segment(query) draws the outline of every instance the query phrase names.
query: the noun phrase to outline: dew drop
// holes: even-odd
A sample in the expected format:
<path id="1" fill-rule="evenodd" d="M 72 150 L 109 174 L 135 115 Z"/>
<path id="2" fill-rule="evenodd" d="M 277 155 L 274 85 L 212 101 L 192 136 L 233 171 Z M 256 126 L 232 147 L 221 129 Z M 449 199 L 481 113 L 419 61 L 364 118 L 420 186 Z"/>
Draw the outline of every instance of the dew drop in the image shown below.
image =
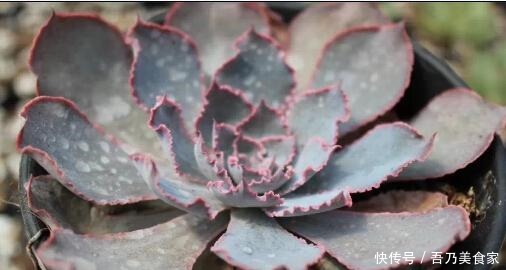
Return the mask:
<path id="1" fill-rule="evenodd" d="M 177 81 L 181 81 L 187 78 L 188 74 L 185 72 L 180 71 L 176 70 L 171 70 L 170 75 L 169 73 L 169 78 L 170 80 L 175 82 Z"/>
<path id="2" fill-rule="evenodd" d="M 99 142 L 99 144 L 101 148 L 104 152 L 109 153 L 110 151 L 110 147 L 108 143 L 103 141 Z"/>
<path id="3" fill-rule="evenodd" d="M 126 263 L 128 267 L 140 267 L 141 265 L 141 263 L 139 261 L 135 260 L 127 260 Z"/>
<path id="4" fill-rule="evenodd" d="M 253 75 L 251 75 L 247 77 L 246 78 L 244 81 L 244 85 L 246 86 L 250 86 L 256 81 L 256 77 Z"/>
<path id="5" fill-rule="evenodd" d="M 253 254 L 253 250 L 249 247 L 248 246 L 244 246 L 243 248 L 242 246 L 242 251 L 245 253 L 250 255 Z"/>
<path id="6" fill-rule="evenodd" d="M 122 163 L 127 163 L 128 161 L 129 160 L 125 157 L 118 157 L 117 160 Z"/>
<path id="7" fill-rule="evenodd" d="M 82 141 L 79 141 L 77 144 L 77 145 L 79 148 L 80 149 L 85 152 L 88 152 L 89 150 L 89 146 L 86 142 Z"/>
<path id="8" fill-rule="evenodd" d="M 65 138 L 61 138 L 60 141 L 61 147 L 65 150 L 69 149 L 69 141 Z"/>
<path id="9" fill-rule="evenodd" d="M 108 164 L 110 162 L 109 158 L 108 158 L 105 156 L 101 156 L 100 161 L 104 164 Z"/>
<path id="10" fill-rule="evenodd" d="M 378 73 L 373 73 L 370 77 L 370 81 L 372 82 L 376 82 L 379 78 L 379 77 Z"/>
<path id="11" fill-rule="evenodd" d="M 156 61 L 155 63 L 158 68 L 162 68 L 163 67 L 165 63 L 163 58 L 161 58 L 157 60 Z"/>
<path id="12" fill-rule="evenodd" d="M 77 161 L 75 165 L 77 170 L 81 172 L 89 172 L 91 171 L 90 166 L 86 163 L 85 163 L 82 161 Z"/>

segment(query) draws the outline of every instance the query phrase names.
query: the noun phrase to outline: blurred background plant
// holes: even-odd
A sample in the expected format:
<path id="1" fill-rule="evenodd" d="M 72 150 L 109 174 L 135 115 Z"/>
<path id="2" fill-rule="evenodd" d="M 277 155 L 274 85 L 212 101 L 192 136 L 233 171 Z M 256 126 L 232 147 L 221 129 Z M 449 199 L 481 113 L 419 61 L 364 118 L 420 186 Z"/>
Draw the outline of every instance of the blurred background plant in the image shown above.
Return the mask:
<path id="1" fill-rule="evenodd" d="M 502 3 L 477 2 L 469 3 L 458 3 L 440 2 L 438 3 L 387 3 L 381 4 L 381 8 L 391 17 L 397 20 L 405 20 L 413 36 L 417 38 L 424 46 L 437 55 L 445 59 L 464 79 L 469 85 L 483 96 L 491 101 L 506 105 L 506 43 L 506 23 L 505 16 L 506 5 Z"/>
<path id="2" fill-rule="evenodd" d="M 15 137 L 23 122 L 18 115 L 21 107 L 31 98 L 35 96 L 36 80 L 27 67 L 27 61 L 32 41 L 37 31 L 50 16 L 53 11 L 60 12 L 76 11 L 85 12 L 96 12 L 124 31 L 134 23 L 138 14 L 145 19 L 160 11 L 160 4 L 132 3 L 0 3 L 0 270 L 17 270 L 32 269 L 32 264 L 25 255 L 24 246 L 26 242 L 23 236 L 22 224 L 17 203 L 17 189 L 18 169 L 20 157 L 15 148 Z M 381 3 L 380 8 L 394 20 L 404 20 L 412 36 L 433 53 L 445 59 L 469 85 L 487 99 L 494 102 L 506 105 L 506 52 L 506 6 L 502 3 Z"/>

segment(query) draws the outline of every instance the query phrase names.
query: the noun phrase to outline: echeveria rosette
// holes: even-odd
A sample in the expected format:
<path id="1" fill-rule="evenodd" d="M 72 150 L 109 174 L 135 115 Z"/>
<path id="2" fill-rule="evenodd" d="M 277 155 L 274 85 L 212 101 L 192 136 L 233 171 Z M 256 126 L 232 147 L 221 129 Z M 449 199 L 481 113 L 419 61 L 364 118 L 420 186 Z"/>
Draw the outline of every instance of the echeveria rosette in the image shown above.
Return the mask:
<path id="1" fill-rule="evenodd" d="M 227 263 L 245 269 L 304 269 L 317 263 L 327 253 L 351 269 L 380 269 L 388 266 L 375 264 L 374 252 L 414 251 L 414 261 L 421 261 L 423 252 L 444 251 L 470 233 L 470 222 L 467 212 L 459 206 L 448 206 L 445 195 L 421 191 L 414 196 L 398 193 L 378 196 L 377 200 L 352 206 L 352 195 L 376 188 L 388 180 L 430 179 L 454 172 L 480 156 L 505 118 L 504 109 L 485 102 L 473 92 L 463 89 L 450 90 L 434 99 L 410 124 L 399 122 L 378 125 L 350 143 L 341 145 L 338 139 L 364 126 L 390 110 L 403 95 L 409 83 L 413 62 L 412 46 L 402 24 L 390 24 L 372 7 L 366 4 L 314 5 L 303 12 L 289 27 L 291 37 L 287 53 L 278 42 L 282 34 L 278 17 L 261 4 L 227 3 L 201 3 L 192 9 L 182 2 L 171 7 L 163 26 L 139 20 L 125 36 L 97 16 L 54 14 L 38 35 L 31 55 L 31 67 L 38 77 L 39 97 L 30 102 L 23 111 L 26 122 L 18 140 L 20 150 L 36 159 L 51 176 L 33 177 L 27 187 L 30 206 L 51 228 L 51 236 L 35 252 L 50 269 L 88 269 L 117 268 L 176 269 L 191 268 L 207 248 Z M 122 213 L 120 207 L 136 207 L 149 204 L 149 211 Z M 401 206 L 388 204 L 390 196 L 412 197 Z M 73 208 L 85 214 L 88 227 L 81 225 Z M 416 232 L 423 229 L 437 236 L 428 241 Z M 97 223 L 95 207 L 100 207 L 101 219 Z M 307 59 L 308 66 L 290 66 Z M 62 205 L 62 200 L 72 201 L 71 206 Z M 364 26 L 365 21 L 379 24 Z M 479 123 L 478 129 L 469 122 Z"/>

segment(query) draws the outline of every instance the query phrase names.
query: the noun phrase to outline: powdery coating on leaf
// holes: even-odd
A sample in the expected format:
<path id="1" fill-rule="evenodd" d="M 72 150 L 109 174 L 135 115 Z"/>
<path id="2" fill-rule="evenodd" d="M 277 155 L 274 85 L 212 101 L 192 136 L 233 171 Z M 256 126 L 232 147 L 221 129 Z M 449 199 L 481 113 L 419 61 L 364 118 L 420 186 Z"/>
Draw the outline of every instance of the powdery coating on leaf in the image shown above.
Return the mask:
<path id="1" fill-rule="evenodd" d="M 448 197 L 440 192 L 416 191 L 393 190 L 391 191 L 385 192 L 370 198 L 364 201 L 355 202 L 349 210 L 359 212 L 390 212 L 394 213 L 403 212 L 425 212 L 435 208 L 448 206 Z"/>
<path id="2" fill-rule="evenodd" d="M 283 185 L 289 180 L 290 180 L 293 175 L 293 169 L 289 166 L 285 171 L 285 167 L 280 167 L 274 172 L 273 172 L 271 177 L 260 177 L 260 179 L 256 179 L 251 180 L 248 184 L 250 189 L 255 192 L 260 193 L 264 193 L 270 191 L 275 191 Z"/>
<path id="3" fill-rule="evenodd" d="M 238 129 L 243 135 L 257 139 L 265 137 L 287 135 L 287 127 L 281 115 L 275 110 L 270 108 L 266 105 L 265 101 L 262 100 L 258 106 L 254 110 L 238 127 Z"/>
<path id="4" fill-rule="evenodd" d="M 286 99 L 291 93 L 295 85 L 293 77 L 293 71 L 285 62 L 285 57 L 283 52 L 279 46 L 269 37 L 258 34 L 253 28 L 244 34 L 237 40 L 236 45 L 238 52 L 235 56 L 224 64 L 216 73 L 215 77 L 217 82 L 221 85 L 227 85 L 242 91 L 250 102 L 257 106 L 263 99 L 269 107 L 278 110 L 284 107 Z"/>
<path id="5" fill-rule="evenodd" d="M 217 153 L 224 153 L 224 160 L 228 160 L 228 156 L 234 154 L 234 143 L 239 135 L 234 127 L 223 123 L 219 124 L 215 123 L 213 126 L 212 145 L 212 149 Z"/>
<path id="6" fill-rule="evenodd" d="M 203 137 L 199 135 L 196 140 L 194 147 L 194 153 L 196 162 L 201 173 L 206 176 L 208 180 L 215 180 L 216 176 L 216 167 L 218 158 L 213 158 L 215 159 L 210 158 L 209 151 L 204 148 L 204 143 L 202 138 Z"/>
<path id="7" fill-rule="evenodd" d="M 121 207 L 98 207 L 77 197 L 70 191 L 60 184 L 57 180 L 50 176 L 39 176 L 30 178 L 27 188 L 27 201 L 30 208 L 43 222 L 51 228 L 65 228 L 81 234 L 86 233 L 100 234 L 131 231 L 150 227 L 165 222 L 184 213 L 163 203 L 158 201 L 152 201 L 141 203 L 127 205 L 128 209 Z"/>
<path id="8" fill-rule="evenodd" d="M 151 158 L 139 154 L 131 157 L 134 161 L 138 170 L 158 198 L 171 205 L 186 212 L 205 217 L 209 219 L 213 219 L 221 212 L 227 208 L 209 192 L 204 184 L 191 182 L 177 175 L 168 173 L 165 175 L 160 175 L 156 166 Z"/>
<path id="9" fill-rule="evenodd" d="M 219 200 L 223 202 L 227 206 L 243 208 L 248 207 L 268 207 L 277 205 L 281 204 L 283 200 L 280 195 L 275 193 L 271 191 L 266 192 L 260 195 L 251 190 L 245 181 L 240 182 L 237 186 L 233 186 L 230 182 L 219 181 L 208 182 L 207 186 Z"/>
<path id="10" fill-rule="evenodd" d="M 321 247 L 310 244 L 284 230 L 275 220 L 264 215 L 261 211 L 253 209 L 238 209 L 232 211 L 231 220 L 226 232 L 219 239 L 210 250 L 229 263 L 242 269 L 263 269 L 267 270 L 276 269 L 307 269 L 307 267 L 316 263 L 323 256 L 324 251 Z"/>
<path id="11" fill-rule="evenodd" d="M 260 142 L 267 156 L 275 158 L 275 161 L 278 166 L 283 167 L 289 165 L 294 159 L 297 151 L 296 149 L 296 145 L 294 136 L 273 136 L 269 137 L 265 137 L 259 141 Z"/>
<path id="12" fill-rule="evenodd" d="M 269 19 L 267 9 L 263 5 L 251 3 L 175 3 L 168 12 L 165 19 L 165 24 L 173 26 L 180 29 L 188 34 L 195 39 L 201 56 L 205 73 L 212 76 L 219 67 L 228 59 L 234 55 L 232 48 L 236 38 L 249 29 L 253 27 L 259 32 L 265 34 L 269 34 Z"/>
<path id="13" fill-rule="evenodd" d="M 317 137 L 308 140 L 297 157 L 294 168 L 294 175 L 291 180 L 286 183 L 279 191 L 282 194 L 286 194 L 294 190 L 303 185 L 312 178 L 315 174 L 323 169 L 327 164 L 333 153 L 337 148 L 337 146 L 326 145 L 324 142 Z"/>
<path id="14" fill-rule="evenodd" d="M 135 26 L 131 29 L 129 34 L 134 52 L 135 58 L 131 72 L 131 82 L 133 93 L 139 103 L 148 108 L 152 108 L 157 102 L 157 96 L 167 96 L 185 108 L 183 112 L 183 118 L 187 128 L 193 128 L 193 121 L 198 116 L 204 86 L 198 57 L 195 45 L 189 37 L 175 29 L 145 22 L 138 20 Z"/>
<path id="15" fill-rule="evenodd" d="M 409 85 L 414 57 L 412 45 L 402 23 L 385 25 L 355 28 L 339 34 L 327 44 L 319 61 L 311 82 L 312 87 L 319 88 L 338 83 L 348 98 L 351 115 L 350 121 L 339 125 L 341 137 L 359 127 L 372 121 L 392 108 L 400 99 Z"/>
<path id="16" fill-rule="evenodd" d="M 196 122 L 196 129 L 202 136 L 208 147 L 211 147 L 211 139 L 213 124 L 213 122 L 222 123 L 233 125 L 237 124 L 247 116 L 249 115 L 252 110 L 252 106 L 243 96 L 241 92 L 225 86 L 220 86 L 215 83 L 214 82 L 205 95 L 205 102 L 200 115 Z"/>
<path id="17" fill-rule="evenodd" d="M 403 168 L 416 161 L 424 160 L 428 155 L 433 144 L 433 138 L 427 140 L 406 124 L 398 122 L 397 123 L 380 125 L 370 131 L 357 141 L 333 155 L 323 170 L 318 173 L 302 186 L 284 197 L 285 202 L 279 207 L 268 209 L 271 215 L 280 216 L 306 215 L 315 212 L 327 211 L 345 205 L 350 207 L 351 203 L 350 193 L 364 192 L 376 188 L 390 177 L 396 177 Z M 299 213 L 295 209 L 305 209 L 306 211 Z"/>
<path id="18" fill-rule="evenodd" d="M 68 230 L 57 229 L 52 231 L 49 239 L 42 244 L 36 251 L 37 255 L 48 268 L 56 270 L 64 269 L 85 270 L 116 269 L 137 269 L 141 268 L 157 270 L 176 269 L 191 269 L 197 258 L 205 249 L 207 244 L 226 228 L 227 218 L 223 215 L 211 222 L 191 215 L 185 215 L 160 225 L 146 229 L 137 231 L 99 236 L 84 236 L 75 234 Z"/>
<path id="19" fill-rule="evenodd" d="M 49 97 L 39 97 L 26 104 L 21 115 L 26 118 L 26 122 L 17 139 L 17 146 L 20 151 L 30 155 L 53 176 L 69 189 L 79 196 L 100 205 L 113 205 L 131 203 L 156 198 L 137 171 L 126 153 L 119 147 L 115 141 L 111 141 L 101 129 L 92 125 L 83 113 L 77 110 L 75 104 L 63 98 Z"/>
<path id="20" fill-rule="evenodd" d="M 317 90 L 312 90 L 301 95 L 288 111 L 287 119 L 289 127 L 297 139 L 297 146 L 300 151 L 311 137 L 318 137 L 324 141 L 327 145 L 333 145 L 337 142 L 338 136 L 338 124 L 345 122 L 350 118 L 350 110 L 348 107 L 348 101 L 346 95 L 339 88 L 339 86 L 333 86 Z"/>
<path id="21" fill-rule="evenodd" d="M 390 176 L 396 176 L 405 168 L 412 163 L 425 160 L 433 147 L 434 137 L 424 137 L 407 124 L 400 122 L 395 123 L 379 125 L 367 133 L 357 141 L 333 155 L 326 167 L 310 181 L 305 190 L 327 190 L 332 189 L 347 190 L 351 193 L 362 192 L 376 188 Z"/>
<path id="22" fill-rule="evenodd" d="M 506 119 L 506 110 L 502 107 L 485 102 L 480 96 L 468 89 L 459 88 L 446 91 L 432 100 L 410 123 L 415 128 L 425 135 L 437 132 L 434 150 L 424 162 L 411 165 L 400 175 L 399 179 L 423 179 L 440 177 L 454 172 L 459 169 L 463 168 L 483 154 L 492 141 L 495 133 L 503 127 Z"/>
<path id="23" fill-rule="evenodd" d="M 471 227 L 467 212 L 463 208 L 456 206 L 450 206 L 443 208 L 439 208 L 423 213 L 360 213 L 348 211 L 334 211 L 315 215 L 293 218 L 280 219 L 281 224 L 290 231 L 301 235 L 316 243 L 323 245 L 328 253 L 350 269 L 362 269 L 366 270 L 385 269 L 398 266 L 395 262 L 389 265 L 377 263 L 375 258 L 376 252 L 390 254 L 395 251 L 403 254 L 407 252 L 413 252 L 415 262 L 420 262 L 424 256 L 423 262 L 432 261 L 429 255 L 433 252 L 446 252 L 455 242 L 465 239 L 470 232 Z M 400 264 L 405 264 L 405 260 L 401 260 Z"/>
<path id="24" fill-rule="evenodd" d="M 352 199 L 348 191 L 338 191 L 332 190 L 330 191 L 325 191 L 317 193 L 295 194 L 291 193 L 283 197 L 284 203 L 278 206 L 263 209 L 266 214 L 271 217 L 289 217 L 309 215 L 324 212 L 343 207 L 348 207 L 352 205 Z"/>
<path id="25" fill-rule="evenodd" d="M 127 143 L 137 151 L 142 150 L 160 156 L 161 148 L 155 134 L 146 125 L 148 117 L 145 112 L 133 104 L 129 91 L 129 74 L 132 61 L 132 53 L 118 29 L 94 15 L 76 14 L 53 14 L 47 23 L 40 31 L 35 41 L 31 52 L 30 63 L 32 71 L 38 76 L 38 95 L 59 96 L 65 97 L 73 101 L 89 116 L 92 121 L 101 124 L 107 132 L 114 135 Z"/>
<path id="26" fill-rule="evenodd" d="M 378 10 L 374 4 L 368 3 L 332 3 L 318 4 L 314 3 L 300 13 L 290 24 L 290 45 L 287 57 L 288 63 L 294 68 L 299 91 L 303 91 L 309 88 L 311 76 L 317 64 L 318 58 L 323 50 L 326 43 L 338 33 L 349 28 L 363 25 L 383 23 L 387 23 L 388 19 Z"/>
<path id="27" fill-rule="evenodd" d="M 166 155 L 174 166 L 174 171 L 181 175 L 186 175 L 196 180 L 207 183 L 206 176 L 202 174 L 197 163 L 194 152 L 194 147 L 195 143 L 193 137 L 189 134 L 184 125 L 182 117 L 182 110 L 175 102 L 165 97 L 159 99 L 156 105 L 151 110 L 151 114 L 149 124 L 159 135 L 161 137 Z"/>

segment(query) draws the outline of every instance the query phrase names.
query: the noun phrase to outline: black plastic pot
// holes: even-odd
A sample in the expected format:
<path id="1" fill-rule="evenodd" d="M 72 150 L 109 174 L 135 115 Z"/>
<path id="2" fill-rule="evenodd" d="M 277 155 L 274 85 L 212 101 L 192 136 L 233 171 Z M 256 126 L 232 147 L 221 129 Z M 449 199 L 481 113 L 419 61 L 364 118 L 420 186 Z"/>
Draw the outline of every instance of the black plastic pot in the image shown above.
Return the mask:
<path id="1" fill-rule="evenodd" d="M 465 168 L 458 171 L 454 174 L 438 179 L 400 184 L 386 184 L 373 193 L 390 189 L 412 189 L 439 190 L 450 185 L 454 190 L 466 193 L 472 186 L 475 194 L 475 206 L 483 212 L 478 218 L 472 218 L 472 232 L 467 239 L 455 245 L 450 252 L 469 252 L 471 256 L 477 253 L 499 252 L 506 230 L 506 151 L 500 138 L 497 135 L 488 150 L 477 160 Z M 455 74 L 447 64 L 413 41 L 415 56 L 415 62 L 410 85 L 405 95 L 394 110 L 401 119 L 408 119 L 421 109 L 435 96 L 450 88 L 461 87 L 467 87 L 464 81 Z M 47 230 L 42 233 L 41 237 L 34 238 L 45 226 L 39 219 L 28 211 L 24 186 L 29 179 L 30 175 L 38 175 L 46 173 L 30 156 L 23 155 L 20 166 L 20 172 L 19 191 L 22 199 L 21 207 L 25 230 L 28 239 L 34 239 L 35 246 L 47 237 Z M 286 21 L 290 21 L 303 7 L 302 2 L 295 5 L 288 5 L 284 3 L 272 3 L 271 7 L 283 16 Z M 443 269 L 490 269 L 492 265 L 446 265 Z M 161 16 L 155 16 L 151 21 L 160 22 Z"/>

